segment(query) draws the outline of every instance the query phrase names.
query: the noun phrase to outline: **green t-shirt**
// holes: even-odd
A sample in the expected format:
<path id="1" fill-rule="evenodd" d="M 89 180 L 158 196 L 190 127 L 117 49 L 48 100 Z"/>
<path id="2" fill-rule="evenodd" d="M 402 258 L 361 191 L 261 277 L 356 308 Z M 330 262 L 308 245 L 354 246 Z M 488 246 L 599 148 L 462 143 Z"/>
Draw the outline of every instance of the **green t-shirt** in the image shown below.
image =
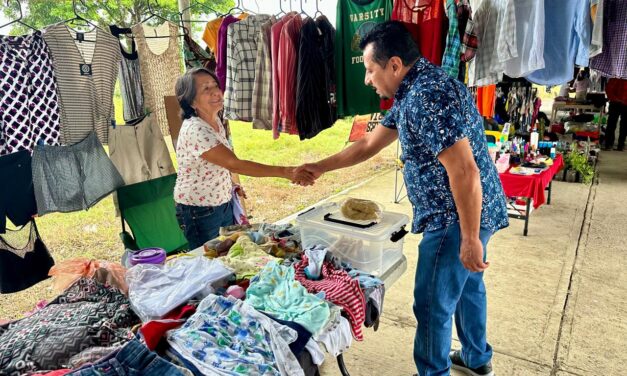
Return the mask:
<path id="1" fill-rule="evenodd" d="M 365 72 L 362 52 L 359 48 L 360 40 L 377 24 L 389 20 L 392 12 L 392 0 L 339 0 L 337 6 L 335 56 L 337 79 L 337 98 L 338 116 L 342 117 L 360 114 L 368 114 L 380 111 L 380 99 L 374 90 L 364 84 Z"/>

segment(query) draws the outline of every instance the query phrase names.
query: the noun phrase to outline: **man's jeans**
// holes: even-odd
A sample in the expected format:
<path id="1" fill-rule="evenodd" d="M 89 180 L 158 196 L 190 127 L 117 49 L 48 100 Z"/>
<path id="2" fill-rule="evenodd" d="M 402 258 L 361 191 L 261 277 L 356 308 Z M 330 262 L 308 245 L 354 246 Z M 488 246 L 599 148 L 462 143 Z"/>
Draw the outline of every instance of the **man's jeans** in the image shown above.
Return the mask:
<path id="1" fill-rule="evenodd" d="M 440 230 L 425 232 L 419 247 L 419 259 L 415 278 L 414 299 L 414 313 L 418 323 L 414 346 L 414 359 L 421 376 L 448 375 L 451 364 L 448 356 L 451 349 L 452 317 L 454 313 L 458 336 L 462 345 L 462 358 L 467 366 L 475 368 L 488 363 L 492 356 L 492 349 L 486 340 L 486 292 L 483 280 L 483 273 L 471 272 L 465 269 L 460 259 L 461 233 L 459 222 Z M 482 228 L 479 233 L 484 249 L 484 260 L 486 254 L 487 244 L 492 233 Z"/>
<path id="2" fill-rule="evenodd" d="M 230 200 L 229 202 L 218 206 L 211 206 L 203 207 L 180 204 L 176 204 L 176 216 L 183 233 L 189 244 L 190 251 L 202 246 L 206 242 L 215 238 L 219 235 L 219 228 L 234 225 L 233 208 Z"/>

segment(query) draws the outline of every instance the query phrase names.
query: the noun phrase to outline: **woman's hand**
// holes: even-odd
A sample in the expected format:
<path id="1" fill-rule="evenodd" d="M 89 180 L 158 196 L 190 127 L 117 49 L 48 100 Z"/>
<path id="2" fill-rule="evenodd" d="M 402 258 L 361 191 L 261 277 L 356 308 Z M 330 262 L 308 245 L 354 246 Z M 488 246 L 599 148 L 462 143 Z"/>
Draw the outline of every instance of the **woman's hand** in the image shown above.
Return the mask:
<path id="1" fill-rule="evenodd" d="M 314 184 L 316 178 L 311 172 L 307 171 L 300 170 L 295 167 L 286 167 L 286 174 L 285 178 L 288 179 L 294 183 L 303 186 L 309 186 Z"/>
<path id="2" fill-rule="evenodd" d="M 246 199 L 247 199 L 247 197 L 246 193 L 241 185 L 239 184 L 234 183 L 235 191 L 238 196 L 243 198 Z"/>

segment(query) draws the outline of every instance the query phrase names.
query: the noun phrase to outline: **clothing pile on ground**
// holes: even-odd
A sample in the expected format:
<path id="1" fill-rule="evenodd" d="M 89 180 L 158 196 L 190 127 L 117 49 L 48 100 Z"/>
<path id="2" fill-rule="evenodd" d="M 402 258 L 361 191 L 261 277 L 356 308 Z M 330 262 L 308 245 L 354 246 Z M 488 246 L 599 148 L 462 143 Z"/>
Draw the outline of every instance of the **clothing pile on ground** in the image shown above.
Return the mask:
<path id="1" fill-rule="evenodd" d="M 43 302 L 19 320 L 6 322 L 0 326 L 0 374 L 31 375 L 63 375 L 125 374 L 121 370 L 132 369 L 143 374 L 194 375 L 318 375 L 318 366 L 324 362 L 325 352 L 337 357 L 349 348 L 353 340 L 363 340 L 363 327 L 376 327 L 383 308 L 384 285 L 379 279 L 340 262 L 328 247 L 314 246 L 302 251 L 300 247 L 299 229 L 291 225 L 255 224 L 222 228 L 220 237 L 207 243 L 205 249 L 222 252 L 204 252 L 200 250 L 170 256 L 163 264 L 140 263 L 128 268 L 116 263 L 84 259 L 67 260 L 49 270 L 55 287 L 63 292 L 49 303 Z"/>

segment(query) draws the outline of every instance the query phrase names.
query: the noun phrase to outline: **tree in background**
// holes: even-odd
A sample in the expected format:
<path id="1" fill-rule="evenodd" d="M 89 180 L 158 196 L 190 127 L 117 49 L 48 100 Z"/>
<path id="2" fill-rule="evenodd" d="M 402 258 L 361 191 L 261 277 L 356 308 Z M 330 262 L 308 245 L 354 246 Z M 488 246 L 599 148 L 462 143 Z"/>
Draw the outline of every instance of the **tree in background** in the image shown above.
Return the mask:
<path id="1" fill-rule="evenodd" d="M 150 13 L 148 0 L 75 0 L 77 13 L 82 17 L 91 21 L 103 29 L 108 29 L 108 25 L 115 24 L 121 27 L 129 27 L 149 17 Z M 0 0 L 3 13 L 8 20 L 16 19 L 19 15 L 19 8 L 18 1 L 22 4 L 23 22 L 40 30 L 48 25 L 73 18 L 75 14 L 72 0 L 24 0 L 10 1 Z M 226 12 L 235 5 L 233 0 L 191 0 L 192 7 L 190 10 L 192 14 L 192 19 L 204 19 L 213 18 L 212 14 Z M 177 0 L 150 0 L 150 7 L 154 13 L 177 24 L 181 23 L 180 19 Z M 28 28 L 19 24 L 13 24 L 10 34 L 17 35 L 31 32 Z M 201 23 L 194 23 L 192 27 L 194 34 L 205 25 Z M 157 17 L 152 17 L 147 23 L 158 24 L 163 21 Z"/>

